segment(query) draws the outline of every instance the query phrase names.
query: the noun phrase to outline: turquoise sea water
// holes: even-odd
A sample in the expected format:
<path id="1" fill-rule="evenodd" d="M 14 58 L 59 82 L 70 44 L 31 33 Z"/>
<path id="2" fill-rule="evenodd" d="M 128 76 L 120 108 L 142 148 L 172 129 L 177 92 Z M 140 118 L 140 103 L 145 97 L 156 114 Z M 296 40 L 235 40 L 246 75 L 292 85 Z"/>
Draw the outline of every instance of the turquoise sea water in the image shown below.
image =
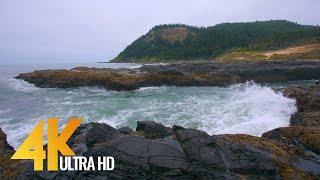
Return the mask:
<path id="1" fill-rule="evenodd" d="M 96 64 L 69 64 L 47 65 L 8 65 L 0 67 L 0 126 L 8 135 L 9 143 L 17 147 L 40 119 L 46 119 L 50 117 L 60 117 L 60 126 L 67 122 L 69 117 L 76 116 L 83 117 L 85 122 L 101 122 L 109 124 L 115 127 L 128 126 L 135 128 L 137 120 L 154 120 L 168 126 L 176 125 L 204 130 L 210 134 L 233 133 L 244 133 L 259 136 L 264 132 L 275 128 L 289 125 L 290 115 L 296 111 L 295 100 L 284 97 L 281 92 L 277 93 L 270 88 L 283 86 L 287 84 L 273 84 L 261 85 L 251 82 L 224 87 L 148 87 L 130 92 L 122 92 L 108 91 L 103 89 L 86 87 L 66 89 L 47 88 L 41 89 L 21 80 L 12 78 L 22 72 L 29 72 L 38 69 L 52 69 L 71 68 L 79 66 L 123 68 L 121 67 L 131 68 L 140 67 L 136 64 Z"/>

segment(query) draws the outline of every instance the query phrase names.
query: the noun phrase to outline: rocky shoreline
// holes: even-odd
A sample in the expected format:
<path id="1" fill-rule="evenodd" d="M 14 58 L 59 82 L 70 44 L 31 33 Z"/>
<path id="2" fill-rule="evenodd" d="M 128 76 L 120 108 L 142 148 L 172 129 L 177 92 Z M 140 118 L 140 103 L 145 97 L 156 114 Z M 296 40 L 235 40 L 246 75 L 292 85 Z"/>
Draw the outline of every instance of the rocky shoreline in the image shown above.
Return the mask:
<path id="1" fill-rule="evenodd" d="M 298 111 L 291 118 L 291 127 L 278 128 L 265 133 L 260 137 L 239 134 L 235 135 L 215 135 L 211 136 L 202 131 L 184 128 L 179 126 L 167 127 L 152 121 L 143 121 L 138 123 L 135 131 L 127 127 L 117 129 L 105 124 L 94 123 L 84 124 L 79 127 L 68 142 L 77 155 L 90 156 L 110 155 L 115 157 L 116 167 L 114 171 L 108 172 L 80 172 L 71 171 L 65 172 L 34 172 L 32 161 L 14 161 L 9 159 L 14 152 L 13 148 L 7 143 L 5 134 L 0 130 L 0 179 L 110 179 L 320 179 L 320 85 L 315 85 L 310 87 L 292 86 L 287 88 L 283 91 L 288 97 L 296 98 Z"/>
<path id="2" fill-rule="evenodd" d="M 223 86 L 237 83 L 241 83 L 252 80 L 258 83 L 265 83 L 284 82 L 296 80 L 308 80 L 320 78 L 320 60 L 296 60 L 294 61 L 272 61 L 250 62 L 229 63 L 213 62 L 191 63 L 181 63 L 161 65 L 145 65 L 139 68 L 133 69 L 121 69 L 95 68 L 79 67 L 68 70 L 43 70 L 20 74 L 15 78 L 22 79 L 38 87 L 53 88 L 67 88 L 87 86 L 92 86 L 105 88 L 109 90 L 124 91 L 128 91 L 138 89 L 142 87 L 159 86 Z"/>

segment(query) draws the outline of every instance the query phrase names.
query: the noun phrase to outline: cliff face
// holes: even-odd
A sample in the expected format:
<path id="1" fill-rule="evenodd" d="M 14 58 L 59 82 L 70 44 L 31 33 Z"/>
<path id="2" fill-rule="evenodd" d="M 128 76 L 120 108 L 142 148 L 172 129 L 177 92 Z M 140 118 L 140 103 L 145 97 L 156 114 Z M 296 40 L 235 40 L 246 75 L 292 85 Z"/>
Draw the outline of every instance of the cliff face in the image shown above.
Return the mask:
<path id="1" fill-rule="evenodd" d="M 176 60 L 184 60 L 195 61 L 201 59 L 211 60 L 230 50 L 239 48 L 250 51 L 262 51 L 279 49 L 311 41 L 319 41 L 320 37 L 320 29 L 315 26 L 306 26 L 286 21 L 277 20 L 277 21 L 254 22 L 248 23 L 227 23 L 205 28 L 201 28 L 178 24 L 166 25 L 160 25 L 153 28 L 147 33 L 132 43 L 111 62 L 168 62 Z"/>
<path id="2" fill-rule="evenodd" d="M 25 179 L 102 179 L 106 178 L 115 179 L 240 179 L 315 179 L 320 177 L 320 134 L 319 117 L 320 85 L 309 87 L 289 87 L 285 91 L 289 97 L 297 98 L 298 111 L 291 121 L 291 127 L 280 128 L 267 132 L 261 137 L 255 137 L 247 135 L 215 135 L 211 136 L 202 131 L 184 128 L 179 126 L 167 127 L 152 121 L 138 122 L 136 132 L 127 127 L 116 129 L 106 124 L 92 123 L 81 125 L 76 131 L 68 142 L 77 155 L 90 156 L 111 156 L 115 157 L 116 169 L 110 172 L 36 172 L 32 171 L 32 161 L 8 161 L 12 165 L 0 164 L 0 177 L 6 178 Z M 7 144 L 1 147 L 0 152 L 6 152 L 13 149 Z M 7 153 L 2 153 L 0 158 L 10 157 Z M 1 142 L 6 142 L 5 136 L 1 136 Z M 311 113 L 314 118 L 309 119 Z M 11 174 L 6 174 L 10 170 Z"/>

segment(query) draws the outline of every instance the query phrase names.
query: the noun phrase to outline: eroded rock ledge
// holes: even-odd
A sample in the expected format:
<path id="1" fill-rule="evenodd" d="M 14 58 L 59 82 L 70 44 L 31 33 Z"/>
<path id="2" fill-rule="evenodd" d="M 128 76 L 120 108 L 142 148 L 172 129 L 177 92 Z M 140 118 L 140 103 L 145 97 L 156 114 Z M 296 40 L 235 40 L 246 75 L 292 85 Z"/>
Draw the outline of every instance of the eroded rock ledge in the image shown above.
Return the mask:
<path id="1" fill-rule="evenodd" d="M 46 70 L 36 71 L 29 73 L 23 73 L 17 76 L 16 78 L 25 80 L 39 87 L 60 88 L 66 88 L 86 86 L 96 86 L 105 88 L 110 90 L 125 91 L 137 89 L 143 87 L 170 85 L 181 86 L 221 86 L 253 80 L 258 83 L 284 82 L 292 80 L 308 80 L 320 77 L 320 61 L 296 60 L 298 61 L 270 61 L 256 62 L 226 63 L 211 62 L 209 63 L 185 63 L 162 65 L 145 65 L 140 68 L 134 69 L 121 69 L 93 68 L 79 67 L 69 70 Z"/>
<path id="2" fill-rule="evenodd" d="M 80 125 L 69 141 L 69 145 L 73 148 L 77 155 L 92 156 L 110 155 L 115 157 L 116 163 L 116 169 L 111 172 L 46 172 L 34 173 L 32 162 L 28 161 L 13 161 L 9 159 L 14 150 L 6 141 L 6 136 L 0 132 L 0 179 L 6 178 L 25 179 L 103 179 L 107 178 L 112 179 L 244 179 L 315 179 L 320 177 L 320 135 L 319 116 L 320 86 L 303 87 L 295 86 L 286 89 L 285 93 L 291 97 L 297 98 L 298 112 L 291 118 L 291 127 L 280 128 L 264 133 L 261 138 L 247 135 L 217 135 L 211 136 L 202 131 L 184 128 L 179 126 L 167 127 L 152 121 L 146 121 L 138 122 L 136 132 L 127 127 L 116 129 L 106 124 L 92 123 Z"/>

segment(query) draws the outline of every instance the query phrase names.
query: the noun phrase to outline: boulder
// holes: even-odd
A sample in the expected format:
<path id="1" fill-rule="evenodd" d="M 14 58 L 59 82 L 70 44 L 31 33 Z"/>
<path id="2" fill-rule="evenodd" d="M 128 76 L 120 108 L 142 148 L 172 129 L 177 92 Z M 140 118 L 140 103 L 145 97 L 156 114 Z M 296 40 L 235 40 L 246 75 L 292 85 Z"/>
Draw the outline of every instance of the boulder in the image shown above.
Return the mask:
<path id="1" fill-rule="evenodd" d="M 122 127 L 118 129 L 121 133 L 126 134 L 130 134 L 134 133 L 134 130 L 127 126 L 123 127 Z"/>
<path id="2" fill-rule="evenodd" d="M 104 155 L 109 155 L 114 157 L 117 164 L 114 171 L 107 175 L 109 177 L 118 177 L 122 179 L 134 178 L 135 179 L 144 179 L 160 177 L 183 176 L 188 167 L 188 160 L 178 142 L 171 137 L 159 140 L 153 140 L 140 136 L 123 136 L 113 141 L 96 145 L 92 150 L 88 151 L 87 155 L 93 156 Z"/>
<path id="3" fill-rule="evenodd" d="M 153 121 L 138 121 L 136 131 L 143 134 L 145 137 L 153 139 L 161 139 L 168 136 L 172 133 L 171 128 L 166 127 L 163 125 L 159 123 L 157 123 Z"/>
<path id="4" fill-rule="evenodd" d="M 106 124 L 102 123 L 90 123 L 86 124 L 80 125 L 70 138 L 68 142 L 69 146 L 79 155 L 85 152 L 96 144 L 107 142 L 122 136 L 122 133 L 118 130 Z"/>
<path id="5" fill-rule="evenodd" d="M 191 164 L 189 170 L 192 175 L 198 179 L 214 179 L 218 178 L 229 179 L 238 177 L 275 179 L 280 178 L 280 172 L 279 167 L 277 164 L 278 159 L 276 154 L 272 152 L 272 149 L 265 148 L 261 148 L 262 144 L 267 144 L 268 143 L 256 137 L 247 136 L 245 141 L 236 141 L 230 139 L 236 139 L 231 136 L 210 136 L 203 132 L 191 129 L 186 129 L 184 130 L 178 130 L 174 132 L 184 151 L 186 153 Z M 240 135 L 234 135 L 234 137 L 241 139 Z M 258 142 L 253 143 L 249 139 L 253 139 Z M 268 146 L 273 148 L 276 146 L 272 144 Z M 260 147 L 257 145 L 261 143 Z"/>

